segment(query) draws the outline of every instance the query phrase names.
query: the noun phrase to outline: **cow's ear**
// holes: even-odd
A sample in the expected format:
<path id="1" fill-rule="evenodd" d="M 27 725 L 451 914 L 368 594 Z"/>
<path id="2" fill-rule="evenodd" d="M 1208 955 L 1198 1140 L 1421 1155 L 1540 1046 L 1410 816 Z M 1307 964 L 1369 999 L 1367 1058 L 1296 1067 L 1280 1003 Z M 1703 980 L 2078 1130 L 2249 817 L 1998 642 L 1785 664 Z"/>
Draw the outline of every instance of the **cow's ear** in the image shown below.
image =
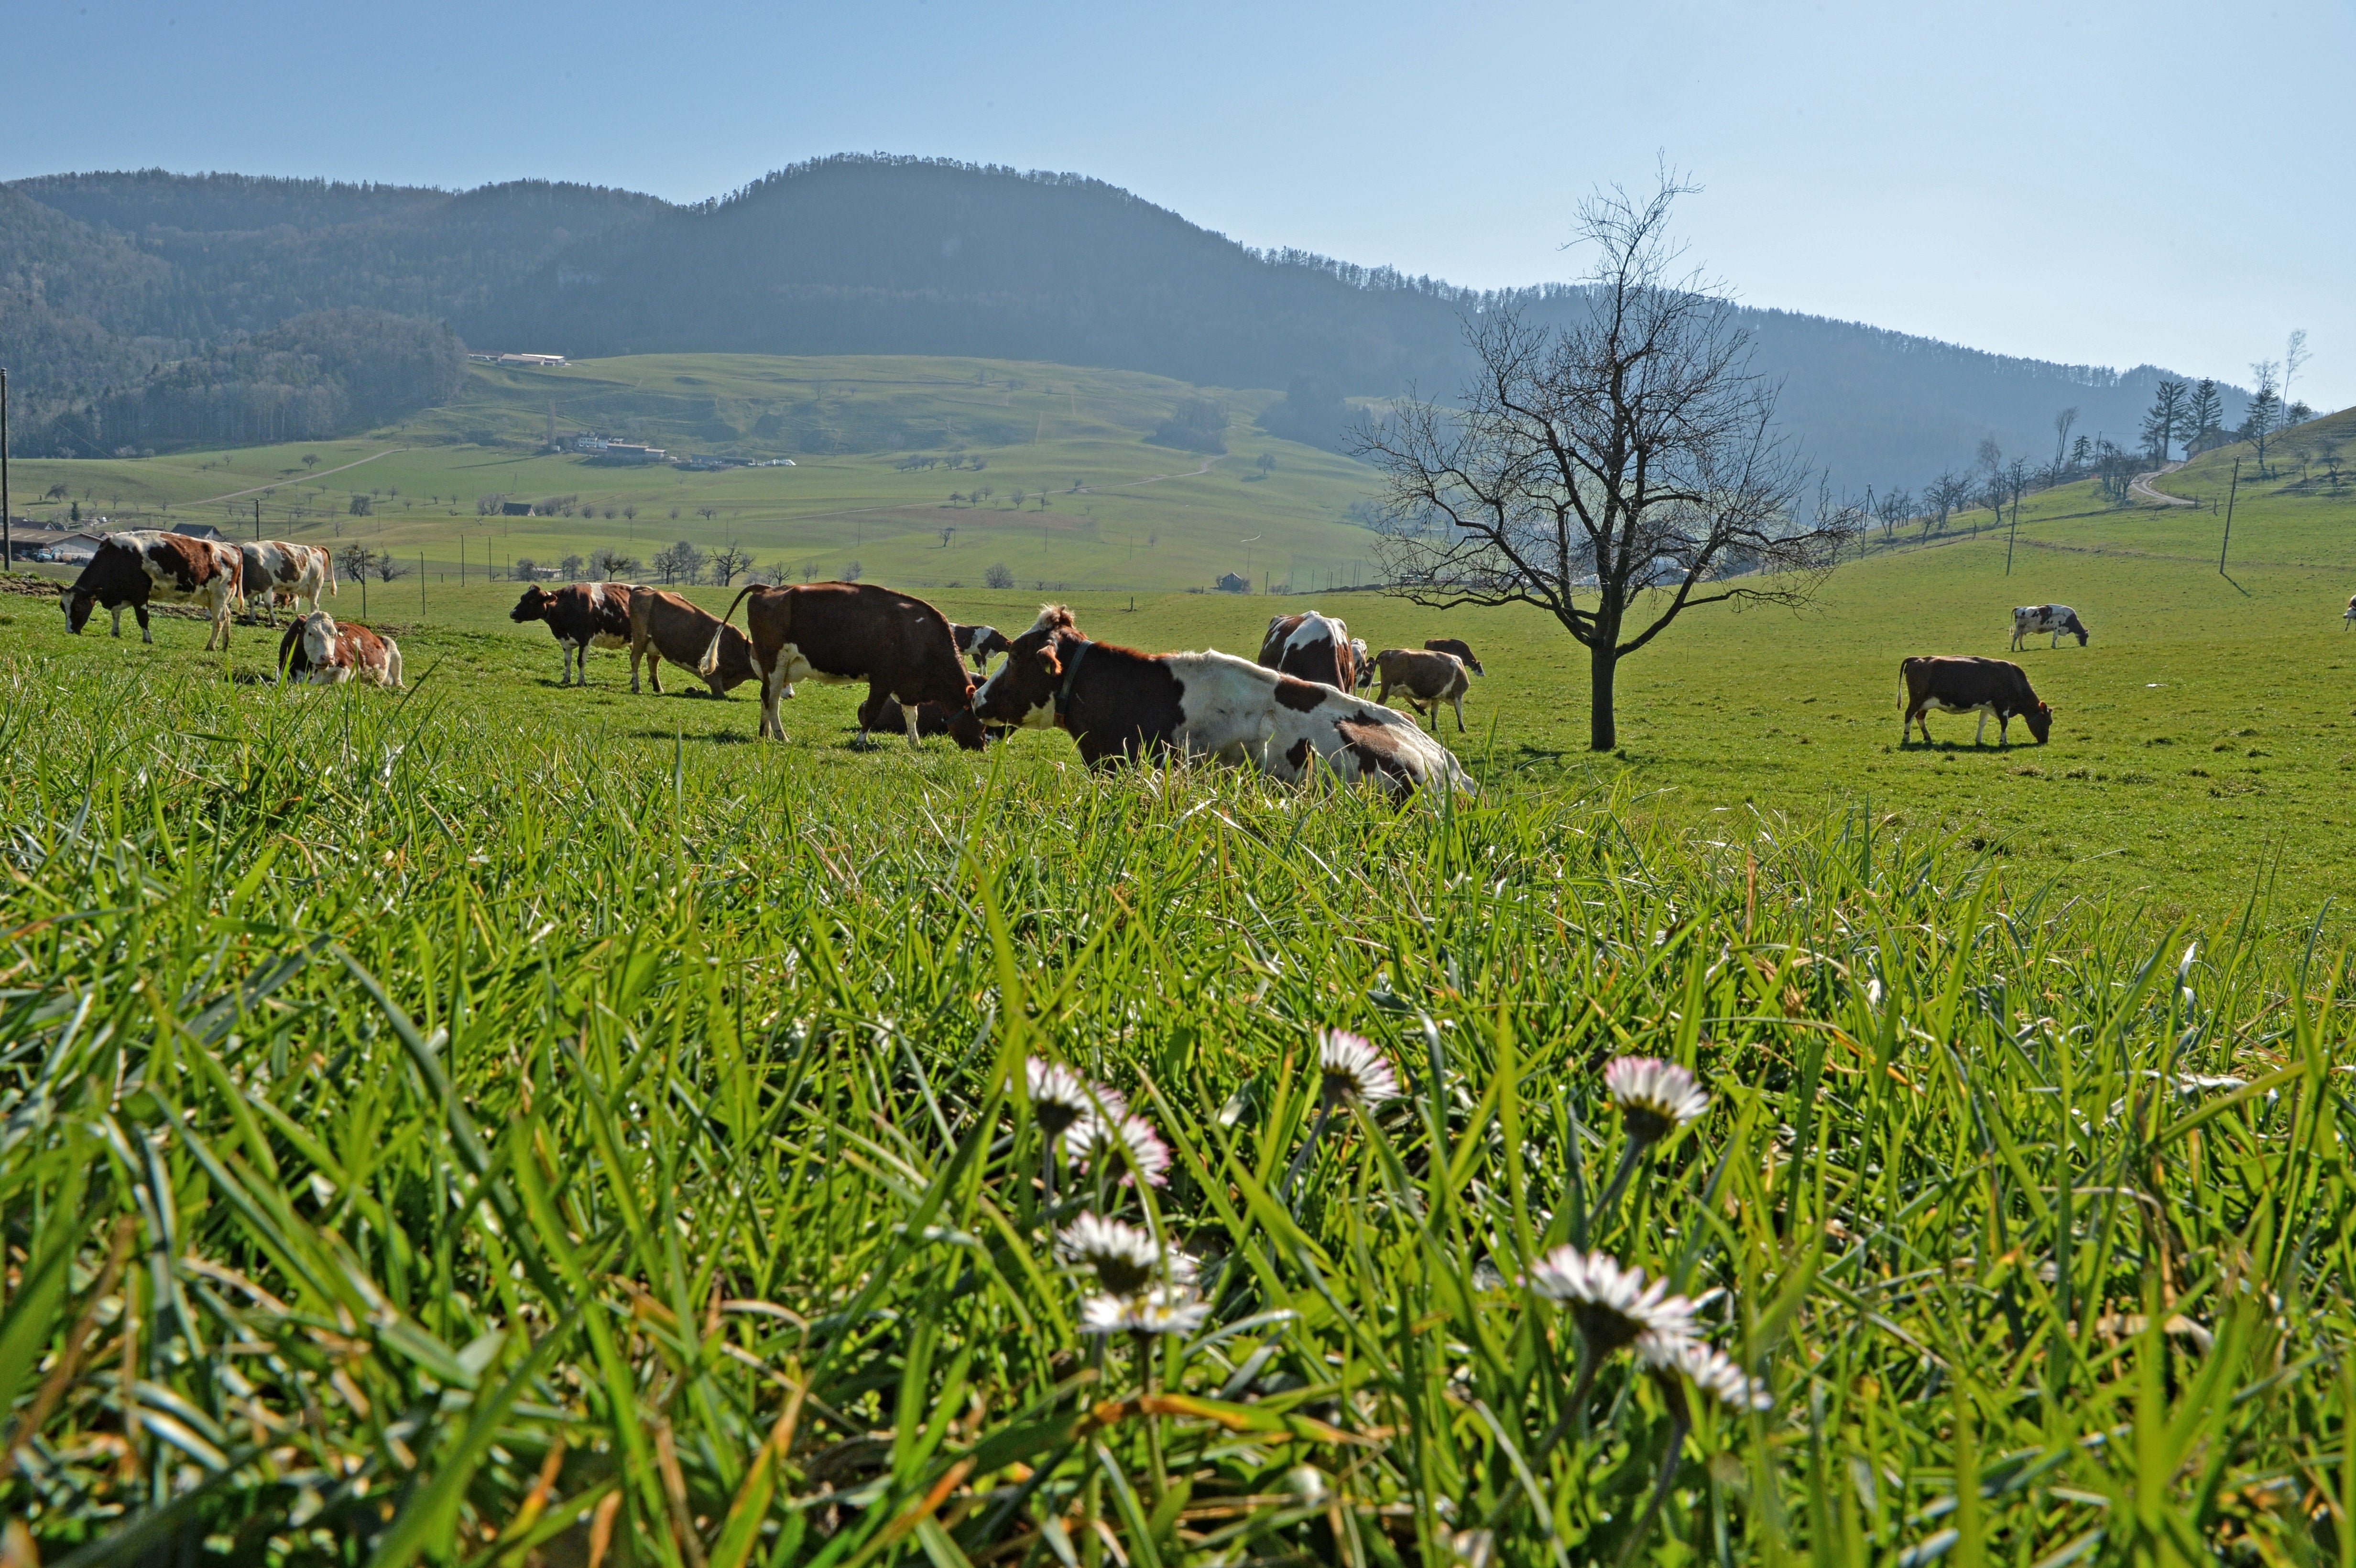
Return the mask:
<path id="1" fill-rule="evenodd" d="M 1052 647 L 1043 646 L 1038 653 L 1038 661 L 1044 673 L 1052 677 L 1059 676 L 1062 672 L 1062 667 Z"/>

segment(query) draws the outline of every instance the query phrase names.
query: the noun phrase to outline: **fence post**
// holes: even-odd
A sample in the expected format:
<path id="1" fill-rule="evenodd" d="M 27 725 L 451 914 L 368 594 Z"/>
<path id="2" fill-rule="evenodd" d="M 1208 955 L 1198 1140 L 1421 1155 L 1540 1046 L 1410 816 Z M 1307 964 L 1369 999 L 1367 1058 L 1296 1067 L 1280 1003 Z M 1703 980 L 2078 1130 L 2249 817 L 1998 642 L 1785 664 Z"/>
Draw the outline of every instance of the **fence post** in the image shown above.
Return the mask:
<path id="1" fill-rule="evenodd" d="M 2225 514 L 2218 570 L 2222 576 L 2225 571 L 2227 552 L 2230 543 L 2230 530 L 2234 499 L 2237 494 L 2240 459 L 2236 458 L 2234 462 Z"/>
<path id="2" fill-rule="evenodd" d="M 421 601 L 421 623 L 426 615 L 426 571 L 424 552 L 421 549 L 419 569 Z"/>

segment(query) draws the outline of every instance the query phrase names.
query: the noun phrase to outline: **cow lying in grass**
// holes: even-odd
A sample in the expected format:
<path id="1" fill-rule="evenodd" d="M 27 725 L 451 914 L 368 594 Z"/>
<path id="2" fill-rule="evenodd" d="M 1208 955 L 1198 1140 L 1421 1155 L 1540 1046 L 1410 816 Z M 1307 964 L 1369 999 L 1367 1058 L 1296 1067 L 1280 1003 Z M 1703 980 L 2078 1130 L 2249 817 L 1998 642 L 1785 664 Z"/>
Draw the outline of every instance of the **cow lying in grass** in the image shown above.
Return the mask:
<path id="1" fill-rule="evenodd" d="M 354 622 L 338 623 L 325 611 L 316 611 L 294 620 L 283 637 L 277 659 L 281 684 L 336 685 L 358 677 L 391 689 L 401 689 L 404 684 L 402 656 L 396 642 Z"/>
<path id="2" fill-rule="evenodd" d="M 1300 781 L 1321 762 L 1343 779 L 1377 782 L 1396 798 L 1429 783 L 1470 788 L 1453 755 L 1403 716 L 1321 684 L 1304 681 L 1217 651 L 1151 655 L 1086 639 L 1064 606 L 1050 605 L 1027 632 L 1013 639 L 1004 664 L 974 693 L 974 711 L 984 721 L 1066 730 L 1091 767 L 1169 754 L 1254 763 L 1281 780 Z"/>

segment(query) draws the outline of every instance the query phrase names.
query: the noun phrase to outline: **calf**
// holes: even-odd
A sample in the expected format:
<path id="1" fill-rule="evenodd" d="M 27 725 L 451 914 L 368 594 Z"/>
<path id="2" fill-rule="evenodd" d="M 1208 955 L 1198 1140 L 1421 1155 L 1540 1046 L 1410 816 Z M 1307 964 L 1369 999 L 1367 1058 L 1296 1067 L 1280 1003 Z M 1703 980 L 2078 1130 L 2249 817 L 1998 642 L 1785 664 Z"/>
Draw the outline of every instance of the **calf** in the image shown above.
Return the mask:
<path id="1" fill-rule="evenodd" d="M 969 682 L 946 617 L 926 602 L 871 584 L 828 582 L 796 586 L 747 585 L 722 619 L 723 633 L 738 603 L 744 603 L 755 665 L 762 679 L 761 736 L 786 740 L 777 704 L 799 680 L 833 683 L 868 680 L 871 697 L 861 711 L 880 710 L 879 697 L 897 698 L 910 744 L 920 745 L 918 709 L 929 701 L 951 709 L 967 703 Z M 708 678 L 718 673 L 722 656 L 721 635 L 715 635 L 697 669 Z"/>
<path id="2" fill-rule="evenodd" d="M 1453 653 L 1425 650 L 1387 649 L 1374 656 L 1379 683 L 1376 701 L 1387 703 L 1393 686 L 1398 687 L 1417 711 L 1428 712 L 1436 733 L 1438 706 L 1444 701 L 1453 705 L 1461 734 L 1466 730 L 1461 703 L 1470 685 L 1463 661 Z"/>
<path id="3" fill-rule="evenodd" d="M 1004 635 L 994 627 L 983 624 L 953 624 L 950 628 L 958 653 L 971 660 L 977 671 L 986 671 L 990 658 L 1006 652 L 1009 645 Z"/>
<path id="4" fill-rule="evenodd" d="M 570 585 L 552 591 L 534 585 L 527 589 L 509 614 L 515 624 L 544 620 L 560 645 L 562 667 L 560 687 L 572 685 L 577 665 L 580 685 L 586 688 L 586 653 L 591 647 L 619 648 L 630 645 L 632 630 L 630 603 L 635 591 L 626 585 L 599 582 Z"/>
<path id="5" fill-rule="evenodd" d="M 1474 675 L 1484 675 L 1485 671 L 1466 643 L 1455 638 L 1429 638 L 1423 645 L 1426 650 L 1445 653 L 1454 656 Z"/>
<path id="6" fill-rule="evenodd" d="M 1986 718 L 1992 714 L 1999 719 L 2000 745 L 2008 743 L 2008 720 L 2013 716 L 2023 716 L 2037 743 L 2048 741 L 2052 718 L 2051 707 L 2037 698 L 2022 667 L 2009 662 L 1974 656 L 1916 656 L 1901 662 L 1901 746 L 1908 740 L 1909 727 L 1920 723 L 1924 744 L 1931 744 L 1926 712 L 1933 708 L 1944 712 L 1978 712 L 1980 716 L 1974 744 L 1983 742 Z"/>
<path id="7" fill-rule="evenodd" d="M 138 530 L 109 533 L 72 585 L 60 597 L 70 633 L 80 634 L 96 603 L 111 611 L 113 635 L 121 636 L 121 613 L 125 604 L 133 608 L 145 643 L 153 643 L 147 605 L 151 599 L 202 604 L 209 610 L 211 627 L 204 648 L 228 650 L 230 611 L 240 596 L 242 560 L 237 546 L 166 532 Z"/>
<path id="8" fill-rule="evenodd" d="M 1344 780 L 1375 780 L 1395 798 L 1432 782 L 1470 788 L 1452 754 L 1402 716 L 1337 691 L 1215 651 L 1152 655 L 1087 640 L 1063 606 L 1047 606 L 1030 630 L 1012 640 L 1006 661 L 973 695 L 974 712 L 985 721 L 1066 730 L 1091 767 L 1166 754 L 1252 763 L 1278 778 L 1299 781 L 1322 762 Z"/>
<path id="9" fill-rule="evenodd" d="M 969 702 L 953 708 L 932 702 L 916 705 L 915 730 L 919 738 L 948 734 L 961 750 L 982 751 L 991 739 L 1004 737 L 1006 725 L 985 726 L 974 714 Z M 861 705 L 857 717 L 861 732 L 906 728 L 907 710 L 895 699 L 888 696 L 878 698 L 873 695 Z"/>
<path id="10" fill-rule="evenodd" d="M 2051 634 L 2049 648 L 2058 646 L 2059 635 L 2074 635 L 2083 648 L 2088 642 L 2091 635 L 2070 606 L 2059 604 L 2017 607 L 2013 610 L 2014 624 L 2011 650 L 2021 650 L 2025 637 L 2041 634 Z"/>
<path id="11" fill-rule="evenodd" d="M 278 604 L 290 603 L 300 613 L 306 598 L 311 611 L 320 610 L 322 594 L 338 592 L 331 552 L 325 547 L 273 540 L 259 540 L 241 544 L 241 603 L 249 617 L 253 614 L 256 595 L 273 626 Z"/>
<path id="12" fill-rule="evenodd" d="M 677 593 L 639 587 L 631 591 L 628 610 L 631 690 L 639 691 L 639 664 L 643 657 L 653 693 L 660 695 L 659 665 L 664 660 L 700 675 L 699 663 L 716 635 L 721 643 L 717 671 L 704 679 L 713 699 L 723 698 L 728 690 L 755 677 L 751 643 L 743 634 Z"/>
<path id="13" fill-rule="evenodd" d="M 1315 681 L 1347 692 L 1357 685 L 1355 649 L 1364 645 L 1353 643 L 1344 622 L 1313 612 L 1273 617 L 1266 630 L 1257 664 L 1302 679 Z"/>
<path id="14" fill-rule="evenodd" d="M 278 658 L 281 684 L 336 685 L 357 677 L 392 689 L 404 687 L 402 656 L 396 642 L 356 623 L 337 623 L 325 611 L 315 611 L 294 619 L 283 637 Z"/>

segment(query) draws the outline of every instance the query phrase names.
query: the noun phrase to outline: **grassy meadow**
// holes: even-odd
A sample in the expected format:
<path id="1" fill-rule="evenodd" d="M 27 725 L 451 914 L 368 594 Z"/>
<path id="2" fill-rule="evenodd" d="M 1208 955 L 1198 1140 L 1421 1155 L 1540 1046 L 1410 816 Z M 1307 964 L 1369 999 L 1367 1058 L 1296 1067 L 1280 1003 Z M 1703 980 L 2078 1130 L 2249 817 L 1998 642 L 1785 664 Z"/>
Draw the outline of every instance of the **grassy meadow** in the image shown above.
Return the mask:
<path id="1" fill-rule="evenodd" d="M 1808 613 L 1700 612 L 1622 667 L 1622 752 L 1585 752 L 1584 658 L 1530 613 L 1430 613 L 1379 595 L 1202 595 L 1179 577 L 1060 594 L 1107 641 L 1252 651 L 1269 614 L 1317 604 L 1378 646 L 1462 635 L 1484 658 L 1457 746 L 1481 791 L 1390 808 L 1367 793 L 1185 767 L 1089 774 L 1060 734 L 1024 734 L 983 754 L 850 742 L 858 689 L 805 686 L 785 712 L 790 744 L 755 743 L 754 700 L 630 693 L 617 654 L 562 691 L 546 629 L 509 624 L 513 584 L 434 577 L 369 585 L 367 619 L 402 640 L 411 691 L 277 689 L 267 627 L 205 656 L 201 624 L 159 616 L 155 645 L 66 633 L 46 588 L 0 596 L 0 1503 L 8 1563 L 680 1568 L 1308 1563 L 2345 1563 L 2356 1560 L 2356 1234 L 2345 799 L 2356 776 L 2356 645 L 2342 510 L 2267 492 L 2229 579 L 2176 538 L 2194 518 L 2055 491 L 2027 507 L 2008 577 L 2000 533 L 1879 551 L 1842 567 Z M 1912 652 L 2005 653 L 2013 603 L 2072 603 L 2094 641 L 2014 656 L 2058 713 L 2051 745 L 1973 746 L 1968 720 L 1933 718 L 1935 746 L 1898 744 L 1897 661 Z M 1708 1379 L 1649 1365 L 1563 1292 L 1562 1247 L 1600 1250 L 1692 1299 Z M 1173 549 L 1237 494 L 1274 520 L 1290 474 L 1310 542 L 1363 479 L 1292 447 L 1265 482 L 1222 472 L 1142 486 L 1127 516 Z M 1604 1091 L 1602 1063 L 1625 1054 L 1690 1068 L 1709 1104 L 1657 1142 Z M 56 466 L 80 477 L 222 489 L 299 464 L 301 451 Z M 1148 1128 L 1113 1147 L 1057 1127 L 1032 1060 L 1117 1091 Z M 1329 1096 L 1317 1065 L 1324 1029 L 1362 1032 L 1398 1076 L 1398 1095 Z M 1131 1225 L 1162 1297 L 1071 1255 L 1084 1213 Z M 872 453 L 716 479 L 872 487 L 907 477 Z M 956 618 L 1025 625 L 1042 593 L 980 588 L 926 590 Z M 1182 458 L 1128 432 L 1098 436 L 1107 482 Z M 418 445 L 380 462 L 536 464 L 492 444 Z"/>
<path id="2" fill-rule="evenodd" d="M 1145 591 L 1205 586 L 1225 572 L 1298 587 L 1372 581 L 1370 535 L 1342 514 L 1368 493 L 1365 469 L 1344 457 L 1261 433 L 1251 416 L 1278 394 L 1203 388 L 1141 374 L 998 361 L 880 357 L 828 359 L 710 355 L 635 357 L 531 372 L 473 365 L 459 400 L 362 439 L 126 459 L 17 463 L 16 507 L 62 520 L 73 505 L 129 528 L 204 521 L 249 538 L 258 500 L 264 536 L 329 544 L 358 540 L 441 574 L 617 548 L 643 560 L 680 538 L 709 549 L 737 540 L 762 563 L 831 579 L 857 561 L 868 577 L 928 588 L 982 583 L 990 565 L 1004 563 L 1019 583 Z M 676 452 L 792 457 L 796 465 L 689 473 L 665 465 L 612 467 L 582 455 L 541 453 L 552 402 L 560 435 L 585 428 L 648 441 Z M 1183 400 L 1213 398 L 1229 411 L 1225 454 L 1211 456 L 1145 440 Z M 492 495 L 531 503 L 570 498 L 562 514 L 527 518 L 477 517 L 477 500 Z"/>

